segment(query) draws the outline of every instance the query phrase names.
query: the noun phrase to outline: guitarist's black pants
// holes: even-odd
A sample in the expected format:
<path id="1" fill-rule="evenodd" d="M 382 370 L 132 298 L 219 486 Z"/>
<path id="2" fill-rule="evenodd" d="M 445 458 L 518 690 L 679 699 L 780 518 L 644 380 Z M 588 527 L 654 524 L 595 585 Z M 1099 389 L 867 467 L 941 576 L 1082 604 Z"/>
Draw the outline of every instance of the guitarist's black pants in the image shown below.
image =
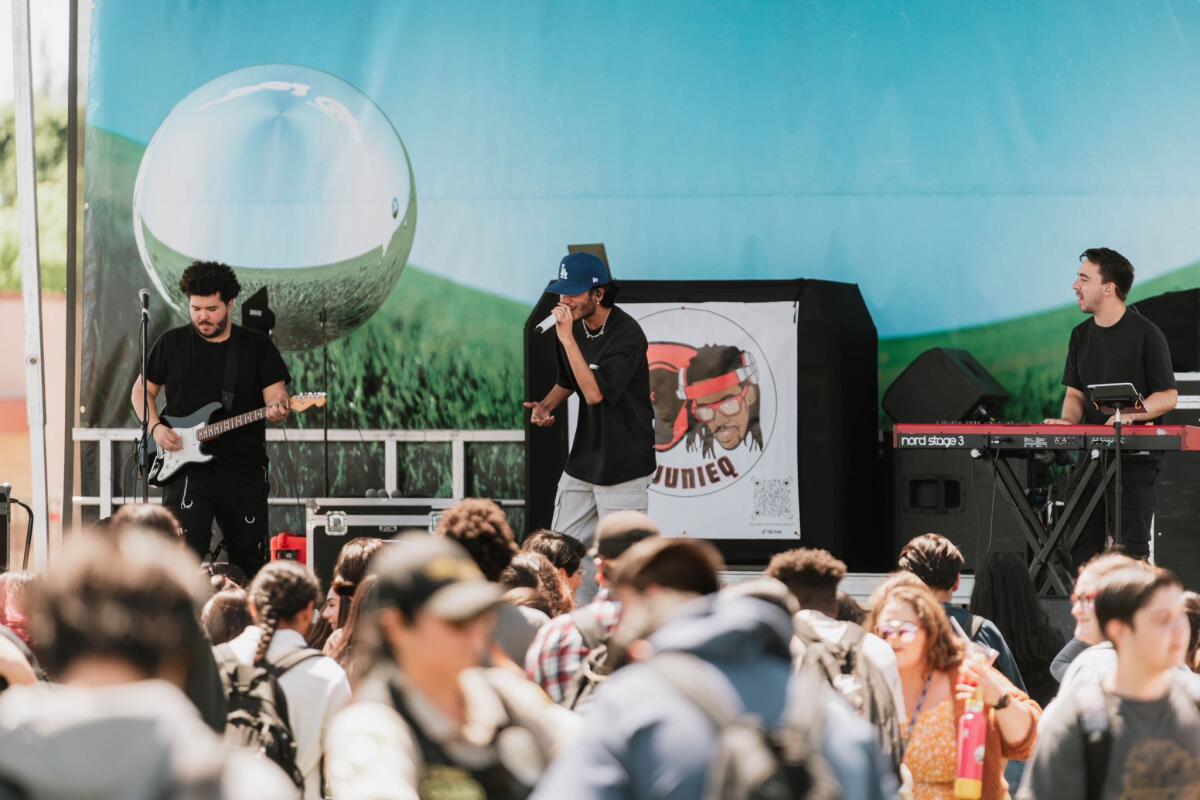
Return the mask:
<path id="1" fill-rule="evenodd" d="M 216 461 L 191 465 L 178 477 L 164 487 L 163 501 L 176 515 L 183 529 L 188 546 L 201 558 L 212 551 L 214 519 L 219 527 L 230 562 L 244 571 L 249 581 L 266 561 L 268 532 L 268 487 L 265 468 L 250 471 L 233 469 Z"/>

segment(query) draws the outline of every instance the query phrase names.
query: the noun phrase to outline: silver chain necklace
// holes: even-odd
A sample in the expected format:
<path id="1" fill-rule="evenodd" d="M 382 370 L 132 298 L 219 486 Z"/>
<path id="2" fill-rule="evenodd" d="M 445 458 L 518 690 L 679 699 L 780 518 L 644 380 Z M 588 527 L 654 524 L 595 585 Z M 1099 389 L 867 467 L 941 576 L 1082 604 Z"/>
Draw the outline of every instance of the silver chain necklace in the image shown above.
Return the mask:
<path id="1" fill-rule="evenodd" d="M 604 335 L 607 322 L 611 317 L 611 313 L 606 318 L 599 331 L 594 334 L 591 333 L 583 319 L 580 320 L 586 338 L 590 340 L 597 339 Z"/>

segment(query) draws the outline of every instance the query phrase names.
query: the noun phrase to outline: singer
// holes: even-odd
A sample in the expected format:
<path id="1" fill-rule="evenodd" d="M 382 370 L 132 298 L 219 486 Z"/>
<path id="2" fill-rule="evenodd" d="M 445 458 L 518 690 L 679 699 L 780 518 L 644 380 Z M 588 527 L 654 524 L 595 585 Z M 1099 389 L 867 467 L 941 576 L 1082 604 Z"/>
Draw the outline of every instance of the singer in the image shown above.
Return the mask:
<path id="1" fill-rule="evenodd" d="M 574 440 L 557 491 L 552 528 L 591 546 L 598 518 L 616 510 L 647 511 L 649 482 L 656 467 L 646 337 L 636 320 L 614 304 L 619 288 L 603 261 L 590 253 L 574 253 L 561 260 L 557 279 L 546 290 L 561 296 L 554 310 L 558 367 L 556 384 L 542 401 L 524 403 L 532 424 L 547 428 L 555 423 L 554 411 L 573 393 L 581 397 Z M 594 592 L 594 563 L 584 558 L 585 584 L 580 588 L 579 599 L 586 602 Z"/>
<path id="2" fill-rule="evenodd" d="M 266 335 L 232 324 L 231 317 L 240 285 L 231 267 L 217 262 L 195 262 L 183 272 L 179 287 L 188 300 L 189 324 L 171 329 L 160 335 L 148 354 L 145 383 L 150 433 L 159 448 L 177 451 L 180 439 L 160 418 L 155 400 L 165 385 L 165 415 L 186 416 L 208 403 L 223 401 L 223 391 L 233 391 L 230 416 L 268 405 L 267 420 L 278 423 L 287 417 L 289 372 L 276 346 Z M 209 552 L 214 518 L 220 528 L 231 561 L 251 578 L 266 560 L 268 493 L 265 425 L 259 422 L 226 434 L 206 444 L 206 449 L 216 457 L 210 462 L 193 464 L 163 488 L 163 503 L 177 515 L 189 546 L 202 558 Z M 139 375 L 130 394 L 136 414 L 140 417 L 143 403 L 142 380 Z"/>

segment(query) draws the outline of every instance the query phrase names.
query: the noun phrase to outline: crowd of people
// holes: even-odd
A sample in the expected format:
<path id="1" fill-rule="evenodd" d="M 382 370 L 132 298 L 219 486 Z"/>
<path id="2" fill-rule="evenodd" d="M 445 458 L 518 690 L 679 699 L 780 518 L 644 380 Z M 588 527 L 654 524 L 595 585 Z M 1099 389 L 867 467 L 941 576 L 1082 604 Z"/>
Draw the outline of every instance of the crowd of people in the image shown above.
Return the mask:
<path id="1" fill-rule="evenodd" d="M 753 797 L 952 798 L 961 787 L 960 723 L 972 714 L 984 720 L 975 796 L 982 798 L 1200 798 L 1200 601 L 1169 572 L 1117 552 L 1105 552 L 1079 567 L 1072 603 L 1074 636 L 1064 644 L 1042 609 L 1019 554 L 992 553 L 977 574 L 968 609 L 953 602 L 965 561 L 955 544 L 933 533 L 905 545 L 893 572 L 862 606 L 838 591 L 847 567 L 827 551 L 801 548 L 778 554 L 759 577 L 723 585 L 720 553 L 704 540 L 665 537 L 646 514 L 626 509 L 601 516 L 590 549 L 569 535 L 543 529 L 518 541 L 498 505 L 471 498 L 443 514 L 435 531 L 347 541 L 325 588 L 307 565 L 287 560 L 270 561 L 253 575 L 199 564 L 170 510 L 128 505 L 105 524 L 72 537 L 46 573 L 6 572 L 0 583 L 0 798 L 749 798 Z"/>

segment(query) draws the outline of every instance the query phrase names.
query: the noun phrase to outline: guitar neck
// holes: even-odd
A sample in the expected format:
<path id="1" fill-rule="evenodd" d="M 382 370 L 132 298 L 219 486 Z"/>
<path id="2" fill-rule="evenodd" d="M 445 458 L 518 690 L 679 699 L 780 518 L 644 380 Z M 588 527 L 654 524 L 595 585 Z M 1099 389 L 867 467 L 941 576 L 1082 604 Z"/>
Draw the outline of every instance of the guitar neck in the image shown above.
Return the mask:
<path id="1" fill-rule="evenodd" d="M 232 417 L 201 427 L 197 432 L 197 438 L 201 441 L 209 441 L 231 431 L 264 419 L 267 411 L 266 406 L 258 409 Z"/>

